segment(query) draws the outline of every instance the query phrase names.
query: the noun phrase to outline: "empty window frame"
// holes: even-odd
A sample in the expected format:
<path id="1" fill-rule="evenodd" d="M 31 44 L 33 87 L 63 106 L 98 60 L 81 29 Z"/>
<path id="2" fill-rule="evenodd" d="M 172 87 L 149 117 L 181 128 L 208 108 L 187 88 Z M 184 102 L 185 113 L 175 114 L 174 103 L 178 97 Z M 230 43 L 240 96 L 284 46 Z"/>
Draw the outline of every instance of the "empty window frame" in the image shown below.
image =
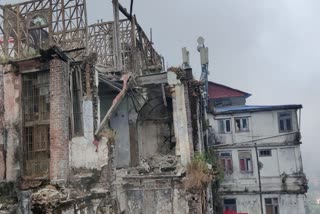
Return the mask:
<path id="1" fill-rule="evenodd" d="M 249 118 L 247 117 L 243 117 L 239 118 L 235 118 L 235 131 L 238 132 L 245 132 L 249 131 Z"/>
<path id="2" fill-rule="evenodd" d="M 49 71 L 42 71 L 35 73 L 27 74 L 23 75 L 22 93 L 23 101 L 23 116 L 24 120 L 23 127 L 23 154 L 24 160 L 23 164 L 24 168 L 23 172 L 25 176 L 40 177 L 47 176 L 49 172 L 50 144 L 49 130 L 50 108 L 49 83 Z"/>
<path id="3" fill-rule="evenodd" d="M 218 124 L 219 128 L 217 129 L 219 129 L 219 133 L 223 134 L 227 133 L 231 133 L 231 120 L 229 119 L 220 119 L 219 121 L 218 119 Z"/>
<path id="4" fill-rule="evenodd" d="M 259 157 L 271 157 L 272 155 L 272 150 L 270 149 L 262 149 L 264 150 L 259 150 Z"/>
<path id="5" fill-rule="evenodd" d="M 72 103 L 72 132 L 73 136 L 83 136 L 84 132 L 83 131 L 83 122 L 82 103 L 82 87 L 81 76 L 79 67 L 73 67 L 72 76 L 72 83 L 71 81 L 72 87 L 71 97 Z"/>
<path id="6" fill-rule="evenodd" d="M 224 214 L 234 214 L 234 213 L 236 214 L 237 212 L 237 210 L 236 199 L 232 198 L 230 199 L 224 199 L 224 206 L 223 208 Z"/>
<path id="7" fill-rule="evenodd" d="M 24 174 L 26 176 L 38 177 L 42 177 L 48 175 L 49 171 L 50 143 L 49 125 L 40 125 L 36 126 L 25 127 L 24 130 L 24 169 L 25 169 Z"/>
<path id="8" fill-rule="evenodd" d="M 279 114 L 278 112 L 278 116 L 279 130 L 281 132 L 285 132 L 292 131 L 292 113 L 290 112 L 280 112 Z"/>
<path id="9" fill-rule="evenodd" d="M 49 72 L 40 72 L 29 74 L 23 76 L 23 100 L 24 120 L 28 125 L 36 123 L 50 123 L 48 122 L 50 115 L 50 111 L 49 88 Z"/>
<path id="10" fill-rule="evenodd" d="M 48 18 L 46 15 L 42 14 L 36 14 L 36 15 L 32 17 L 29 21 L 28 30 L 28 38 L 27 43 L 29 48 L 29 52 L 31 53 L 36 52 L 40 49 L 42 48 L 42 49 L 46 48 L 47 45 L 48 47 L 49 39 L 49 25 Z"/>
<path id="11" fill-rule="evenodd" d="M 265 198 L 265 204 L 266 214 L 279 214 L 279 211 L 278 198 Z"/>
<path id="12" fill-rule="evenodd" d="M 251 151 L 247 150 L 249 151 L 238 151 L 239 158 L 240 172 L 245 173 L 249 173 L 253 172 L 252 155 Z"/>
<path id="13" fill-rule="evenodd" d="M 225 173 L 232 173 L 233 171 L 232 157 L 232 153 L 230 152 L 220 152 L 219 154 L 219 158 L 222 166 Z"/>

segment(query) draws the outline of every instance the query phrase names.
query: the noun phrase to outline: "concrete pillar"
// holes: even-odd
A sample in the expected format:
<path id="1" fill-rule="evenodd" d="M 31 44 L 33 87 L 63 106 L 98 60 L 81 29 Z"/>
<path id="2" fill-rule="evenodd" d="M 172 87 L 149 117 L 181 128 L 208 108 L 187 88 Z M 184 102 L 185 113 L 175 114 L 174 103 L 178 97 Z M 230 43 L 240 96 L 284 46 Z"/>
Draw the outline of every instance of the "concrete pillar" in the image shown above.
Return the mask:
<path id="1" fill-rule="evenodd" d="M 3 82 L 3 105 L 5 110 L 4 113 L 4 124 L 3 135 L 1 139 L 3 143 L 4 150 L 6 150 L 6 181 L 15 181 L 19 175 L 20 169 L 22 168 L 21 157 L 21 136 L 22 132 L 21 121 L 21 88 L 22 84 L 21 75 L 15 72 L 14 71 L 12 65 L 7 65 L 4 67 Z"/>
<path id="2" fill-rule="evenodd" d="M 192 143 L 190 141 L 188 125 L 188 117 L 186 105 L 186 99 L 189 99 L 185 95 L 185 90 L 187 90 L 184 85 L 180 81 L 176 79 L 176 74 L 172 72 L 168 72 L 168 81 L 171 88 L 172 99 L 173 107 L 173 115 L 174 129 L 176 141 L 176 155 L 181 155 L 181 162 L 185 167 L 191 160 L 191 150 L 190 146 Z"/>
<path id="3" fill-rule="evenodd" d="M 69 132 L 70 134 L 69 125 L 69 108 L 70 104 L 69 91 L 69 72 L 68 63 L 65 62 L 59 59 L 53 59 L 50 63 L 50 179 L 54 181 L 57 180 L 67 180 L 68 176 L 69 164 Z"/>
<path id="4" fill-rule="evenodd" d="M 4 66 L 2 65 L 0 65 L 0 181 L 3 181 L 5 177 L 5 159 L 4 154 L 5 156 L 4 145 L 4 105 L 4 94 L 3 75 L 3 70 Z"/>

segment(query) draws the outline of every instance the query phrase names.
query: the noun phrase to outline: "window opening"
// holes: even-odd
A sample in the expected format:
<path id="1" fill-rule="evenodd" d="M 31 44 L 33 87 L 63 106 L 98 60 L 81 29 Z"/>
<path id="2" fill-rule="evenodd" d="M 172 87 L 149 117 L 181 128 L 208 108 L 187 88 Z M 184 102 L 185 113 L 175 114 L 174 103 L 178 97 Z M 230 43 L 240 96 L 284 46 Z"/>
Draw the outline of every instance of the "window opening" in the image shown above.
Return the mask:
<path id="1" fill-rule="evenodd" d="M 238 152 L 239 156 L 240 171 L 242 172 L 249 173 L 253 172 L 252 161 L 252 156 L 251 151 L 240 151 Z"/>
<path id="2" fill-rule="evenodd" d="M 232 173 L 233 171 L 232 157 L 232 153 L 230 152 L 221 152 L 220 155 L 220 161 L 225 173 Z"/>
<path id="3" fill-rule="evenodd" d="M 72 95 L 71 93 L 72 98 L 73 124 L 73 136 L 83 136 L 83 121 L 82 102 L 82 96 L 81 77 L 80 70 L 78 67 L 74 67 L 72 74 Z"/>
<path id="4" fill-rule="evenodd" d="M 224 214 L 237 214 L 237 210 L 236 199 L 224 199 Z"/>
<path id="5" fill-rule="evenodd" d="M 27 176 L 38 177 L 47 176 L 49 172 L 50 144 L 49 128 L 50 110 L 49 87 L 49 71 L 36 72 L 38 73 L 26 74 L 23 77 L 23 104 L 24 126 L 23 132 L 24 134 L 23 140 L 24 162 L 24 175 Z"/>
<path id="6" fill-rule="evenodd" d="M 28 42 L 29 50 L 32 54 L 32 50 L 35 54 L 39 49 L 43 49 L 47 47 L 49 43 L 49 26 L 47 18 L 43 15 L 39 14 L 36 14 L 30 19 L 28 27 L 28 35 L 29 39 Z"/>
<path id="7" fill-rule="evenodd" d="M 282 112 L 278 114 L 279 126 L 280 133 L 281 132 L 285 132 L 292 131 L 292 116 L 291 112 Z"/>
<path id="8" fill-rule="evenodd" d="M 243 118 L 236 118 L 235 121 L 235 126 L 236 132 L 245 132 L 249 131 L 249 121 L 247 117 Z"/>
<path id="9" fill-rule="evenodd" d="M 272 153 L 270 149 L 265 149 L 267 150 L 259 150 L 259 156 L 262 157 L 267 157 L 272 156 Z"/>
<path id="10" fill-rule="evenodd" d="M 279 214 L 278 198 L 265 198 L 265 204 L 266 214 Z"/>
<path id="11" fill-rule="evenodd" d="M 223 120 L 218 120 L 219 128 L 219 133 L 223 134 L 227 133 L 231 133 L 231 120 L 229 119 L 221 119 Z"/>

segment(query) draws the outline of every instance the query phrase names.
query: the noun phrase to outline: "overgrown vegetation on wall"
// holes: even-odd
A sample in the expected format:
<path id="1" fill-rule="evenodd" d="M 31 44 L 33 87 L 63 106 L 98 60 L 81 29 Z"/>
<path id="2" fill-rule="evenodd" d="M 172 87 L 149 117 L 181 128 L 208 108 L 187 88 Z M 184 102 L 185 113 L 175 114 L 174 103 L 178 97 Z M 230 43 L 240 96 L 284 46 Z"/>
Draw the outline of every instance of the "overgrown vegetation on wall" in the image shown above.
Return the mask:
<path id="1" fill-rule="evenodd" d="M 221 167 L 217 158 L 214 150 L 213 149 L 201 154 L 195 154 L 195 155 L 191 162 L 187 167 L 187 174 L 184 183 L 186 191 L 187 190 L 200 189 L 204 189 L 210 184 L 208 183 L 213 183 L 220 182 L 223 178 L 223 172 L 221 169 Z"/>
<path id="2" fill-rule="evenodd" d="M 205 189 L 208 185 L 214 178 L 214 172 L 212 168 L 207 162 L 205 155 L 203 155 L 197 154 L 193 159 L 189 165 L 187 167 L 187 173 L 185 181 L 184 180 L 185 189 L 190 191 L 196 189 L 200 190 L 201 189 Z"/>

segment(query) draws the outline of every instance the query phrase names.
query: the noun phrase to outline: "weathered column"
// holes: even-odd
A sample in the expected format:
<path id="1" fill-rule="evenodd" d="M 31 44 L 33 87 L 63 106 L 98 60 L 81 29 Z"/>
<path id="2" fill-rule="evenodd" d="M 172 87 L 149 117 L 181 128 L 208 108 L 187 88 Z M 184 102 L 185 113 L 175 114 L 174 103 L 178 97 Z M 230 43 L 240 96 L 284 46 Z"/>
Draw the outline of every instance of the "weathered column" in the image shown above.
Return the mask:
<path id="1" fill-rule="evenodd" d="M 3 91 L 4 121 L 3 137 L 2 135 L 3 144 L 3 148 L 5 156 L 6 168 L 6 181 L 15 181 L 19 175 L 20 169 L 22 168 L 21 157 L 21 131 L 21 88 L 22 84 L 21 75 L 13 70 L 15 69 L 10 65 L 5 65 L 3 72 Z"/>
<path id="2" fill-rule="evenodd" d="M 188 117 L 186 105 L 186 98 L 185 87 L 176 77 L 176 74 L 172 72 L 168 72 L 168 81 L 171 88 L 172 99 L 173 109 L 173 115 L 174 129 L 176 141 L 176 155 L 181 155 L 181 162 L 185 167 L 191 160 L 191 149 L 190 144 L 191 144 L 189 135 L 188 124 Z"/>
<path id="3" fill-rule="evenodd" d="M 69 94 L 69 76 L 69 72 L 68 63 L 65 62 L 59 59 L 53 59 L 50 63 L 50 179 L 54 181 L 55 180 L 67 180 L 68 176 L 69 164 L 69 132 L 70 134 L 69 125 L 69 107 L 70 103 Z"/>
<path id="4" fill-rule="evenodd" d="M 4 180 L 5 178 L 5 170 L 6 168 L 5 163 L 5 159 L 4 142 L 4 95 L 3 76 L 3 70 L 4 66 L 2 65 L 0 65 L 0 181 Z"/>

